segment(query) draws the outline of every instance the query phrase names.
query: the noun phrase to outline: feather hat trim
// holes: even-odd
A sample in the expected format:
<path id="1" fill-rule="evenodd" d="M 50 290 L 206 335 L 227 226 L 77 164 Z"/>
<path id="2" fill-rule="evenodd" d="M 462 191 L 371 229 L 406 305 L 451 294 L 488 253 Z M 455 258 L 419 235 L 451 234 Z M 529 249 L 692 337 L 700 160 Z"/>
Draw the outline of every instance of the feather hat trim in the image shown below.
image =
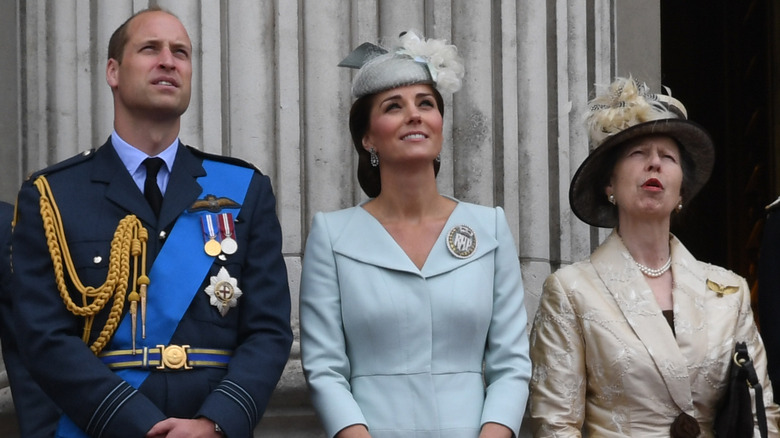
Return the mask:
<path id="1" fill-rule="evenodd" d="M 589 110 L 586 115 L 586 124 L 591 145 L 597 147 L 608 137 L 638 124 L 656 120 L 681 118 L 687 120 L 687 111 L 680 101 L 668 95 L 660 95 L 652 94 L 645 83 L 640 83 L 630 78 L 617 78 L 609 87 L 606 93 L 596 97 L 589 103 Z"/>
<path id="2" fill-rule="evenodd" d="M 388 50 L 370 43 L 364 43 L 347 56 L 338 66 L 360 68 L 353 81 L 352 95 L 357 98 L 402 86 L 418 84 L 431 84 L 441 92 L 453 93 L 461 87 L 465 71 L 462 58 L 458 55 L 457 48 L 440 39 L 425 39 L 420 37 L 413 31 L 407 31 L 400 35 L 394 49 Z"/>
<path id="3" fill-rule="evenodd" d="M 617 208 L 608 202 L 603 184 L 605 175 L 611 175 L 618 150 L 629 140 L 648 135 L 666 135 L 676 140 L 682 151 L 690 157 L 692 172 L 684 176 L 682 191 L 685 202 L 690 201 L 708 180 L 714 165 L 714 147 L 711 137 L 701 126 L 687 119 L 687 111 L 682 103 L 669 95 L 652 94 L 646 84 L 630 78 L 617 78 L 605 91 L 591 100 L 585 118 L 591 152 L 575 173 L 569 189 L 569 199 L 572 210 L 578 218 L 593 226 L 609 228 L 617 226 Z"/>

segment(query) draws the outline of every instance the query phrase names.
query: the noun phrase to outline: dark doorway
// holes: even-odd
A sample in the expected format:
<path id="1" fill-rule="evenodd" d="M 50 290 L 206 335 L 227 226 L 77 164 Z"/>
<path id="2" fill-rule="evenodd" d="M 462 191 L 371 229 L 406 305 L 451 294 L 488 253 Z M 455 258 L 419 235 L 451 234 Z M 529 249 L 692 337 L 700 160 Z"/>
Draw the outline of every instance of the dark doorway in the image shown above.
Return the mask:
<path id="1" fill-rule="evenodd" d="M 712 134 L 716 147 L 716 165 L 709 183 L 673 222 L 673 231 L 698 259 L 726 267 L 747 278 L 750 284 L 754 285 L 761 230 L 765 213 L 764 207 L 780 195 L 776 162 L 780 155 L 773 130 L 778 123 L 774 120 L 777 110 L 774 96 L 773 65 L 777 42 L 773 0 L 685 1 L 661 0 L 662 84 L 669 87 L 674 95 L 686 105 L 690 119 L 702 125 Z"/>

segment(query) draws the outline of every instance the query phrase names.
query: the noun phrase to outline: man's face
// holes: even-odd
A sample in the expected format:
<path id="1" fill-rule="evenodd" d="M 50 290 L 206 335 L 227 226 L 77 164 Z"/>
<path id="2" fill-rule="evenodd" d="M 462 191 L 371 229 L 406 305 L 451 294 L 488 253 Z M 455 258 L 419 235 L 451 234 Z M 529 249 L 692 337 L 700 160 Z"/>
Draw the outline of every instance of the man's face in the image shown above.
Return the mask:
<path id="1" fill-rule="evenodd" d="M 192 61 L 192 45 L 186 30 L 177 18 L 165 12 L 155 11 L 143 13 L 135 17 L 127 26 L 128 40 L 124 49 L 121 63 L 114 59 L 109 59 L 106 73 L 107 81 L 114 91 L 114 95 L 117 117 L 150 118 L 161 120 L 180 117 L 188 107 L 191 93 Z"/>

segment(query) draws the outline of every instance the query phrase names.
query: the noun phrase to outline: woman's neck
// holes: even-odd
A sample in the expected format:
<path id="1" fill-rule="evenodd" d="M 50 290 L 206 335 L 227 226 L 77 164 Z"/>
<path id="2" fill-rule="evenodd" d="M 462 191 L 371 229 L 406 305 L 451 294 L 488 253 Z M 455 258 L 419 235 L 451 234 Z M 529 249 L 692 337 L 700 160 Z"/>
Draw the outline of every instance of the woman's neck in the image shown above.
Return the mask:
<path id="1" fill-rule="evenodd" d="M 384 218 L 398 220 L 418 218 L 427 216 L 436 215 L 441 211 L 441 202 L 446 200 L 438 191 L 434 174 L 431 167 L 430 171 L 418 172 L 400 172 L 384 170 L 381 176 L 381 193 L 371 202 L 373 211 L 379 214 Z"/>
<path id="2" fill-rule="evenodd" d="M 635 261 L 650 268 L 656 269 L 661 267 L 666 263 L 670 256 L 670 240 L 669 221 L 652 222 L 644 221 L 632 221 L 621 218 L 618 230 L 624 244 Z"/>

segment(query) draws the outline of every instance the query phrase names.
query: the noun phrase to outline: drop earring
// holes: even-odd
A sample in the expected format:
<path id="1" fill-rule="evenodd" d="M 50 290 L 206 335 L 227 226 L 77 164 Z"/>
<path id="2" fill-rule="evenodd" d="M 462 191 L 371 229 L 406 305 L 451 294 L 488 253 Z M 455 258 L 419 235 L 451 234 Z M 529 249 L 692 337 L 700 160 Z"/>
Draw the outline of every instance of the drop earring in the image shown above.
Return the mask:
<path id="1" fill-rule="evenodd" d="M 437 163 L 441 162 L 441 153 L 439 153 L 435 158 L 435 162 L 437 162 Z"/>
<path id="2" fill-rule="evenodd" d="M 377 167 L 379 164 L 379 158 L 374 148 L 372 146 L 369 151 L 370 155 L 370 162 L 372 167 Z"/>
<path id="3" fill-rule="evenodd" d="M 616 205 L 616 201 L 613 193 L 608 195 L 608 200 L 612 205 Z"/>

